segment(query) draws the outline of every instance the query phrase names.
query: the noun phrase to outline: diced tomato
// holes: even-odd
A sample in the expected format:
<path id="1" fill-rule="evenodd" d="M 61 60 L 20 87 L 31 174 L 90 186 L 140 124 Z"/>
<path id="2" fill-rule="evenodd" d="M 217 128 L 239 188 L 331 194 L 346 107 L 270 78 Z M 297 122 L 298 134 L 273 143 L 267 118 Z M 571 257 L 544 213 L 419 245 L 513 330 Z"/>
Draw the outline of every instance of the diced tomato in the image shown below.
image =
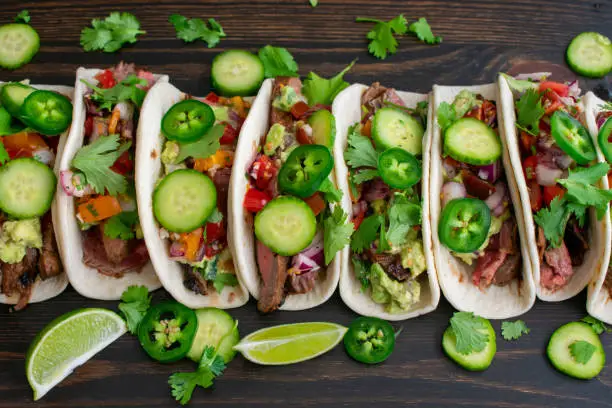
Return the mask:
<path id="1" fill-rule="evenodd" d="M 96 75 L 95 78 L 98 82 L 98 86 L 105 89 L 114 87 L 116 85 L 116 81 L 112 72 L 108 69 L 107 69 L 102 72 Z"/>
<path id="2" fill-rule="evenodd" d="M 310 144 L 314 144 L 312 138 L 308 133 L 304 126 L 300 126 L 302 127 L 299 127 L 296 134 L 296 138 L 298 142 L 302 145 Z"/>
<path id="3" fill-rule="evenodd" d="M 526 132 L 522 131 L 521 130 L 520 135 L 521 147 L 524 154 L 532 154 L 532 149 L 536 144 L 537 140 L 536 137 Z"/>
<path id="4" fill-rule="evenodd" d="M 292 106 L 290 111 L 294 118 L 297 119 L 301 118 L 309 109 L 309 107 L 305 102 L 301 101 L 299 101 Z"/>
<path id="5" fill-rule="evenodd" d="M 309 206 L 313 212 L 315 216 L 316 216 L 322 212 L 325 208 L 325 202 L 320 193 L 316 192 L 316 193 L 309 197 L 304 199 L 304 200 Z"/>
<path id="6" fill-rule="evenodd" d="M 225 236 L 225 230 L 223 221 L 216 223 L 206 223 L 206 242 L 211 243 L 219 240 Z"/>
<path id="7" fill-rule="evenodd" d="M 11 150 L 16 156 L 14 157 L 31 157 L 31 153 L 39 149 L 43 149 L 48 148 L 48 146 L 44 139 L 38 133 L 23 132 L 1 137 L 0 138 L 10 156 Z"/>
<path id="8" fill-rule="evenodd" d="M 536 180 L 533 180 L 528 183 L 528 188 L 529 196 L 532 212 L 536 212 L 541 209 L 543 200 L 541 187 Z"/>
<path id="9" fill-rule="evenodd" d="M 482 115 L 481 113 L 482 119 L 483 121 L 488 124 L 493 123 L 494 120 L 496 115 L 496 105 L 492 102 L 488 100 L 486 100 L 482 103 L 481 107 Z"/>
<path id="10" fill-rule="evenodd" d="M 546 206 L 550 206 L 550 204 L 553 199 L 558 196 L 561 198 L 563 197 L 565 193 L 565 189 L 557 185 L 554 185 L 550 186 L 544 186 L 543 189 L 543 199 Z"/>
<path id="11" fill-rule="evenodd" d="M 255 188 L 251 188 L 246 192 L 243 204 L 244 208 L 248 211 L 254 213 L 261 211 L 264 207 L 272 198 L 266 193 Z"/>
<path id="12" fill-rule="evenodd" d="M 569 86 L 565 84 L 557 82 L 551 81 L 545 81 L 540 83 L 539 90 L 542 93 L 548 90 L 555 92 L 558 96 L 564 97 L 568 96 L 569 92 Z"/>
<path id="13" fill-rule="evenodd" d="M 537 156 L 530 156 L 525 159 L 523 163 L 523 168 L 526 180 L 530 181 L 531 180 L 535 180 L 536 178 L 536 168 L 538 161 L 538 160 Z"/>
<path id="14" fill-rule="evenodd" d="M 84 124 L 84 136 L 87 140 L 90 137 L 93 131 L 93 116 L 87 116 L 87 117 Z"/>
<path id="15" fill-rule="evenodd" d="M 463 116 L 465 117 L 469 117 L 477 119 L 481 121 L 483 121 L 483 117 L 484 111 L 483 113 L 482 104 L 481 106 L 477 106 L 473 108 Z"/>
<path id="16" fill-rule="evenodd" d="M 354 217 L 352 221 L 354 225 L 354 230 L 357 230 L 363 221 L 365 217 L 365 211 L 363 211 L 358 214 L 358 215 Z"/>
<path id="17" fill-rule="evenodd" d="M 219 141 L 221 145 L 222 144 L 229 145 L 233 144 L 238 136 L 238 134 L 237 130 L 232 127 L 231 125 L 227 124 L 225 124 L 225 129 L 223 134 Z"/>
<path id="18" fill-rule="evenodd" d="M 211 92 L 204 98 L 205 102 L 215 104 L 219 102 L 219 96 L 214 93 L 215 92 Z"/>
<path id="19" fill-rule="evenodd" d="M 273 162 L 269 157 L 265 155 L 261 155 L 258 161 L 259 165 L 257 173 L 256 184 L 257 188 L 261 190 L 266 190 L 270 182 L 276 175 L 278 170 Z"/>
<path id="20" fill-rule="evenodd" d="M 371 132 L 372 120 L 370 119 L 364 124 L 361 130 L 361 132 L 364 136 L 371 137 Z"/>
<path id="21" fill-rule="evenodd" d="M 557 110 L 565 106 L 565 103 L 561 99 L 559 94 L 553 90 L 548 89 L 543 92 L 543 96 L 542 100 L 543 102 L 543 106 L 545 110 L 545 116 L 550 115 Z"/>
<path id="22" fill-rule="evenodd" d="M 607 176 L 608 178 L 608 182 L 610 187 L 611 186 L 612 188 L 612 171 L 610 171 Z"/>
<path id="23" fill-rule="evenodd" d="M 110 169 L 119 174 L 124 175 L 130 173 L 133 169 L 133 162 L 130 157 L 129 151 L 125 151 L 115 162 Z"/>

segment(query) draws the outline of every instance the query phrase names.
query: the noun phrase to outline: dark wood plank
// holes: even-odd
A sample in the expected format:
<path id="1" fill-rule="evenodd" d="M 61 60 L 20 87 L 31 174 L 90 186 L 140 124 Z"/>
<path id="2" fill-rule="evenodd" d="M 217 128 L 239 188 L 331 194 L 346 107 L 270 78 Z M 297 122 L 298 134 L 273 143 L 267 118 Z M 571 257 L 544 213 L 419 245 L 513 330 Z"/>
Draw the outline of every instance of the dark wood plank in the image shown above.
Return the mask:
<path id="1" fill-rule="evenodd" d="M 324 0 L 313 10 L 306 0 L 280 1 L 248 1 L 96 0 L 73 2 L 60 0 L 34 1 L 1 0 L 0 22 L 7 22 L 23 8 L 28 8 L 42 40 L 41 50 L 32 63 L 14 72 L 0 71 L 0 80 L 19 80 L 25 78 L 44 83 L 72 84 L 77 66 L 105 67 L 124 59 L 170 75 L 172 82 L 189 93 L 202 94 L 208 91 L 210 61 L 220 50 L 239 47 L 254 50 L 268 43 L 287 47 L 295 55 L 303 75 L 313 69 L 323 75 L 332 75 L 356 57 L 360 61 L 346 79 L 366 83 L 377 80 L 400 89 L 427 92 L 433 84 L 461 84 L 482 83 L 494 80 L 496 73 L 526 61 L 546 61 L 563 65 L 564 48 L 573 35 L 583 31 L 599 31 L 611 37 L 612 2 L 600 0 L 465 1 Z M 585 294 L 561 304 L 538 303 L 523 318 L 533 331 L 514 344 L 498 339 L 498 354 L 492 367 L 486 373 L 469 373 L 457 368 L 443 356 L 440 346 L 441 335 L 453 310 L 444 300 L 436 312 L 398 325 L 404 328 L 392 357 L 379 367 L 363 366 L 348 359 L 341 346 L 321 358 L 298 365 L 273 368 L 256 366 L 238 356 L 212 390 L 196 390 L 191 406 L 337 407 L 341 406 L 426 407 L 612 407 L 612 370 L 607 367 L 596 381 L 584 382 L 570 379 L 553 370 L 543 353 L 548 339 L 555 327 L 585 315 Z M 48 303 L 31 305 L 22 313 L 10 313 L 8 307 L 0 304 L 0 408 L 37 406 L 60 407 L 174 407 L 166 381 L 171 372 L 194 368 L 187 362 L 166 366 L 150 362 L 133 337 L 125 336 L 98 355 L 39 402 L 33 403 L 24 372 L 24 356 L 31 340 L 52 318 L 78 307 L 95 306 L 116 309 L 116 303 L 86 300 L 70 289 Z M 402 12 L 408 18 L 427 17 L 435 32 L 445 38 L 440 46 L 425 46 L 409 36 L 401 38 L 398 53 L 381 62 L 368 54 L 365 35 L 372 25 L 354 23 L 355 16 L 391 18 Z M 79 32 L 95 17 L 103 17 L 115 9 L 136 13 L 147 33 L 140 41 L 116 54 L 84 53 L 79 45 Z M 270 325 L 293 322 L 323 320 L 348 324 L 355 316 L 336 295 L 327 304 L 309 311 L 259 316 L 253 302 L 231 313 L 239 319 L 242 334 Z M 208 49 L 202 44 L 182 45 L 166 18 L 175 11 L 190 17 L 215 17 L 229 34 L 216 49 Z M 607 353 L 612 351 L 612 337 L 602 336 Z M 585 87 L 592 88 L 599 81 L 587 81 Z M 158 290 L 156 300 L 169 296 Z"/>

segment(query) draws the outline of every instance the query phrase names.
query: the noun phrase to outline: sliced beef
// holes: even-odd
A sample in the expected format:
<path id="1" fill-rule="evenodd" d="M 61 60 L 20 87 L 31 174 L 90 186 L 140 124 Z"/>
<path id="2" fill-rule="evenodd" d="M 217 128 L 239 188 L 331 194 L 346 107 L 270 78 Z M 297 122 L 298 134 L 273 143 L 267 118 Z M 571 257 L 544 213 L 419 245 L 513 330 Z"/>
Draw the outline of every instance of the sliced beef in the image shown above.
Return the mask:
<path id="1" fill-rule="evenodd" d="M 205 295 L 208 293 L 208 283 L 198 271 L 192 267 L 188 265 L 183 264 L 184 276 L 184 280 L 183 282 L 186 288 L 198 294 Z"/>
<path id="2" fill-rule="evenodd" d="M 82 233 L 83 255 L 83 262 L 88 266 L 97 270 L 102 274 L 118 278 L 129 272 L 138 272 L 149 262 L 149 256 L 143 239 L 135 239 L 128 241 L 128 250 L 129 256 L 124 259 L 119 263 L 114 263 L 107 257 L 107 253 L 98 228 L 93 228 Z"/>
<path id="3" fill-rule="evenodd" d="M 513 254 L 517 252 L 518 236 L 518 229 L 516 221 L 513 217 L 503 222 L 500 232 L 491 237 L 487 250 L 499 250 L 509 254 Z"/>
<path id="4" fill-rule="evenodd" d="M 572 265 L 569 252 L 564 242 L 557 248 L 549 248 L 544 251 L 544 262 L 542 262 L 540 276 L 542 286 L 549 290 L 556 290 L 564 286 L 569 280 L 573 273 Z"/>
<path id="5" fill-rule="evenodd" d="M 389 102 L 393 104 L 401 106 L 405 106 L 404 102 L 399 96 L 395 90 L 396 89 L 388 88 L 383 95 L 383 101 L 385 102 Z"/>
<path id="6" fill-rule="evenodd" d="M 231 168 L 225 168 L 217 170 L 214 174 L 212 180 L 215 185 L 217 192 L 217 205 L 219 209 L 222 213 L 226 214 L 227 210 L 227 204 L 229 184 L 231 175 Z"/>
<path id="7" fill-rule="evenodd" d="M 498 270 L 503 264 L 508 254 L 502 251 L 492 251 L 486 250 L 484 255 L 478 258 L 476 266 L 472 276 L 473 284 L 481 288 L 489 287 L 493 281 Z"/>
<path id="8" fill-rule="evenodd" d="M 461 173 L 464 184 L 468 194 L 472 196 L 480 199 L 485 200 L 496 191 L 495 186 L 491 183 L 487 181 L 482 179 L 467 169 L 462 169 Z"/>
<path id="9" fill-rule="evenodd" d="M 116 238 L 110 238 L 103 233 L 105 223 L 102 223 L 99 228 L 95 228 L 99 232 L 102 243 L 106 254 L 106 258 L 113 264 L 119 264 L 125 259 L 129 256 L 129 241 Z"/>
<path id="10" fill-rule="evenodd" d="M 392 264 L 396 261 L 396 255 L 382 252 L 383 253 L 379 253 L 376 249 L 369 248 L 366 253 L 368 259 L 373 263 L 377 263 L 381 265 L 385 270 Z"/>
<path id="11" fill-rule="evenodd" d="M 383 106 L 384 102 L 384 96 L 388 88 L 381 86 L 379 82 L 374 82 L 362 95 L 361 100 L 361 104 L 365 106 L 369 110 L 367 111 L 373 112 L 377 109 Z"/>
<path id="12" fill-rule="evenodd" d="M 2 263 L 2 280 L 0 288 L 2 293 L 8 296 L 19 294 L 19 299 L 14 309 L 18 311 L 23 309 L 28 304 L 31 294 L 32 286 L 36 278 L 37 272 L 38 249 L 28 248 L 24 257 L 20 262 L 14 264 Z"/>
<path id="13" fill-rule="evenodd" d="M 119 134 L 122 139 L 135 141 L 133 135 L 134 137 L 134 123 L 133 119 L 123 120 L 122 118 L 118 123 L 116 132 Z"/>
<path id="14" fill-rule="evenodd" d="M 299 274 L 289 274 L 287 281 L 288 288 L 288 292 L 292 294 L 300 294 L 307 293 L 313 290 L 316 284 L 316 280 L 318 271 L 310 271 L 310 272 Z"/>
<path id="15" fill-rule="evenodd" d="M 50 215 L 48 213 L 42 220 L 41 231 L 42 229 L 42 243 L 43 243 L 38 261 L 38 270 L 40 277 L 44 280 L 58 275 L 63 272 L 61 261 L 59 256 L 52 223 Z"/>
<path id="16" fill-rule="evenodd" d="M 261 279 L 261 285 L 258 303 L 258 310 L 264 313 L 268 313 L 278 309 L 284 300 L 285 294 L 285 285 L 287 278 L 287 270 L 288 258 L 280 255 L 275 254 L 266 246 L 257 240 L 257 261 Z"/>
<path id="17" fill-rule="evenodd" d="M 502 265 L 496 271 L 493 278 L 492 283 L 498 286 L 502 286 L 506 285 L 510 283 L 514 280 L 520 277 L 520 270 L 521 256 L 518 254 L 509 254 L 505 259 Z"/>
<path id="18" fill-rule="evenodd" d="M 400 281 L 404 281 L 411 277 L 410 271 L 402 266 L 401 261 L 398 257 L 393 263 L 388 266 L 385 270 L 388 276 L 395 280 Z"/>

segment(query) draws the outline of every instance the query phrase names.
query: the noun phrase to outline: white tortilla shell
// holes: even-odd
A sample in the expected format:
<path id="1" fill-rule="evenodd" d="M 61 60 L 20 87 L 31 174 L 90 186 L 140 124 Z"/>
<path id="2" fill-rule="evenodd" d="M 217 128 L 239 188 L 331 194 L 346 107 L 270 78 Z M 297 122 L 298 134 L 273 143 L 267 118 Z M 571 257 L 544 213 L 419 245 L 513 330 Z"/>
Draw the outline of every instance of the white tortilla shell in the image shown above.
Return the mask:
<path id="1" fill-rule="evenodd" d="M 59 275 L 45 280 L 37 278 L 33 286 L 31 296 L 28 303 L 35 303 L 45 301 L 58 295 L 65 290 L 68 284 L 68 277 L 64 272 Z M 71 99 L 73 98 L 74 88 L 72 87 L 57 85 L 41 85 L 33 84 L 29 85 L 37 89 L 54 91 L 62 94 Z M 59 175 L 58 170 L 60 161 L 70 128 L 59 136 L 59 141 L 56 154 L 54 171 L 59 180 Z M 57 244 L 59 249 L 61 244 L 56 226 L 57 222 L 57 200 L 54 199 L 52 203 L 52 220 Z M 18 294 L 10 296 L 4 294 L 0 294 L 0 303 L 7 304 L 16 304 L 20 298 Z M 0 282 L 3 277 L 0 270 Z M 4 83 L 0 80 L 0 84 Z"/>
<path id="2" fill-rule="evenodd" d="M 608 270 L 611 250 L 612 228 L 608 228 L 608 234 L 606 239 L 605 250 L 602 261 L 603 265 L 594 275 L 588 286 L 587 299 L 587 312 L 594 317 L 609 324 L 612 324 L 612 301 L 608 290 L 604 285 L 605 278 Z M 597 115 L 601 110 L 600 106 L 607 103 L 590 92 L 584 96 L 586 119 L 586 123 L 596 145 L 597 143 L 597 136 L 599 132 L 596 122 Z M 605 188 L 610 189 L 607 177 L 602 180 Z M 609 223 L 610 218 L 606 216 Z"/>
<path id="3" fill-rule="evenodd" d="M 243 201 L 247 190 L 248 180 L 246 175 L 269 129 L 269 120 L 273 79 L 266 79 L 262 85 L 241 130 L 234 160 L 234 165 L 231 177 L 229 199 L 230 226 L 229 231 L 231 236 L 235 238 L 229 242 L 233 249 L 233 253 L 237 254 L 236 262 L 238 266 L 238 270 L 248 290 L 255 299 L 259 299 L 260 282 L 261 282 L 255 255 L 256 245 L 253 228 L 253 215 L 244 210 Z M 309 309 L 319 305 L 329 299 L 336 289 L 340 273 L 340 257 L 336 256 L 328 266 L 326 272 L 320 272 L 314 289 L 306 294 L 294 294 L 288 295 L 280 309 L 292 311 Z"/>
<path id="4" fill-rule="evenodd" d="M 594 275 L 598 275 L 607 269 L 609 256 L 610 224 L 609 209 L 602 220 L 597 220 L 595 211 L 592 207 L 589 212 L 589 218 L 590 224 L 588 241 L 591 247 L 586 253 L 583 264 L 574 268 L 574 274 L 568 283 L 562 288 L 556 291 L 551 291 L 542 287 L 540 283 L 540 264 L 536 242 L 536 226 L 531 209 L 527 186 L 523 173 L 516 128 L 516 119 L 513 94 L 506 80 L 501 75 L 498 80 L 503 119 L 500 126 L 504 126 L 510 160 L 518 186 L 518 191 L 521 198 L 526 237 L 522 239 L 522 246 L 529 250 L 532 265 L 533 279 L 535 285 L 537 297 L 543 301 L 554 302 L 566 300 L 575 296 L 584 289 Z M 604 160 L 600 150 L 596 148 L 599 162 Z M 605 183 L 607 178 L 603 177 L 601 183 Z M 584 100 L 579 103 L 584 107 Z"/>
<path id="5" fill-rule="evenodd" d="M 144 285 L 150 290 L 155 290 L 161 286 L 150 261 L 139 273 L 126 273 L 122 278 L 115 278 L 101 274 L 95 269 L 87 266 L 82 262 L 83 250 L 81 234 L 75 214 L 74 197 L 68 196 L 62 188 L 58 178 L 58 186 L 56 194 L 57 210 L 56 225 L 56 235 L 60 244 L 60 251 L 66 272 L 72 286 L 83 296 L 94 299 L 107 300 L 118 300 L 127 287 L 134 285 Z M 86 117 L 86 109 L 83 96 L 88 87 L 80 81 L 84 79 L 91 83 L 96 83 L 95 76 L 102 70 L 79 68 L 77 72 L 73 102 L 73 119 L 71 128 L 57 172 L 70 170 L 73 158 L 84 142 L 84 124 Z M 157 76 L 157 82 L 167 82 L 167 76 Z"/>
<path id="6" fill-rule="evenodd" d="M 459 311 L 468 311 L 489 319 L 505 319 L 521 315 L 531 309 L 535 301 L 535 290 L 531 268 L 531 261 L 524 224 L 523 206 L 518 192 L 517 183 L 507 150 L 508 143 L 504 131 L 503 105 L 500 101 L 496 84 L 474 86 L 433 86 L 433 125 L 430 131 L 432 136 L 431 155 L 431 176 L 430 189 L 432 230 L 437 231 L 441 210 L 441 191 L 444 171 L 442 163 L 443 143 L 442 133 L 436 119 L 438 106 L 443 102 L 452 103 L 456 96 L 464 89 L 481 95 L 487 99 L 496 101 L 499 135 L 502 142 L 502 161 L 510 193 L 519 232 L 522 263 L 521 273 L 522 281 L 516 280 L 505 286 L 492 285 L 482 290 L 472 283 L 472 274 L 475 268 L 475 262 L 471 266 L 452 255 L 448 248 L 441 244 L 437 233 L 433 234 L 434 257 L 441 288 L 448 301 Z"/>
<path id="7" fill-rule="evenodd" d="M 234 287 L 226 286 L 220 295 L 215 291 L 207 295 L 200 295 L 186 288 L 184 284 L 184 273 L 180 264 L 169 257 L 167 240 L 160 238 L 158 225 L 155 220 L 152 207 L 152 196 L 156 185 L 163 171 L 161 156 L 165 139 L 161 133 L 161 122 L 164 115 L 174 104 L 184 99 L 186 95 L 171 84 L 164 82 L 159 82 L 150 89 L 143 104 L 137 134 L 138 141 L 136 155 L 136 188 L 139 216 L 149 254 L 156 272 L 165 289 L 178 301 L 191 308 L 216 307 L 225 309 L 238 307 L 244 305 L 248 300 L 248 292 L 237 273 L 239 285 Z M 235 254 L 231 247 L 233 260 Z M 227 215 L 231 220 L 231 211 Z"/>
<path id="8" fill-rule="evenodd" d="M 345 247 L 340 254 L 342 261 L 340 284 L 340 294 L 346 305 L 358 314 L 394 321 L 410 319 L 430 312 L 436 309 L 440 299 L 440 290 L 436 274 L 431 244 L 431 227 L 428 200 L 429 183 L 430 139 L 426 130 L 423 142 L 423 170 L 421 191 L 423 212 L 422 219 L 423 244 L 427 267 L 427 283 L 421 286 L 421 300 L 408 311 L 396 314 L 392 314 L 385 311 L 385 306 L 374 302 L 371 297 L 369 290 L 362 291 L 360 281 L 356 278 L 350 256 L 351 251 L 349 246 Z M 361 84 L 354 84 L 339 93 L 333 103 L 332 110 L 336 120 L 336 138 L 334 148 L 334 158 L 336 165 L 336 171 L 339 187 L 343 191 L 342 208 L 348 215 L 352 214 L 352 204 L 350 196 L 348 180 L 349 174 L 344 158 L 344 153 L 347 146 L 348 128 L 361 120 L 361 96 L 368 87 Z M 428 101 L 429 95 L 397 91 L 400 97 L 408 107 L 416 107 L 417 102 Z M 428 121 L 431 122 L 431 108 L 428 115 Z M 428 122 L 427 129 L 431 126 Z"/>

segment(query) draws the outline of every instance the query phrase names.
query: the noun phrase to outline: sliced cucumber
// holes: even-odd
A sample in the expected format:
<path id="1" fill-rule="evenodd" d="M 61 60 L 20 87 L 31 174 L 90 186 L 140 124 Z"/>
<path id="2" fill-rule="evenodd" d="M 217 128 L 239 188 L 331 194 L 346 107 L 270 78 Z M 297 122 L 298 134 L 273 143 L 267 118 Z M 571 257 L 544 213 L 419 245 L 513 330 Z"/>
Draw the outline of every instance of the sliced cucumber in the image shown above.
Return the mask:
<path id="1" fill-rule="evenodd" d="M 442 344 L 444 350 L 448 357 L 467 370 L 472 371 L 485 371 L 491 364 L 496 352 L 496 333 L 489 321 L 483 318 L 486 328 L 480 330 L 480 333 L 487 334 L 489 339 L 482 351 L 465 354 L 459 353 L 456 348 L 456 337 L 451 325 L 446 329 L 443 335 Z"/>
<path id="2" fill-rule="evenodd" d="M 38 217 L 44 215 L 50 208 L 56 188 L 56 176 L 48 166 L 32 158 L 21 158 L 10 161 L 0 168 L 0 209 L 11 216 L 20 219 Z"/>
<path id="3" fill-rule="evenodd" d="M 30 26 L 26 24 L 7 24 L 0 27 L 0 67 L 8 69 L 16 69 L 29 62 L 38 51 L 40 44 L 40 39 L 38 33 Z"/>
<path id="4" fill-rule="evenodd" d="M 211 346 L 215 347 L 219 355 L 222 356 L 226 364 L 230 362 L 234 357 L 237 352 L 232 349 L 239 341 L 239 336 L 238 325 L 234 318 L 226 312 L 220 309 L 211 307 L 195 310 L 198 321 L 198 329 L 187 357 L 196 362 L 200 361 L 203 351 L 206 346 Z"/>
<path id="5" fill-rule="evenodd" d="M 247 96 L 254 95 L 259 88 L 264 78 L 264 69 L 263 64 L 257 56 L 247 51 L 241 50 L 228 50 L 216 56 L 213 60 L 211 70 L 212 87 L 217 89 L 221 95 L 228 96 Z"/>
<path id="6" fill-rule="evenodd" d="M 558 370 L 566 375 L 580 379 L 591 379 L 598 375 L 605 365 L 605 353 L 599 337 L 592 328 L 588 324 L 581 322 L 571 322 L 560 327 L 554 332 L 550 339 L 547 349 L 547 354 L 553 366 Z M 580 341 L 587 342 L 594 346 L 595 350 L 586 364 L 580 363 L 573 356 L 570 348 L 574 343 Z"/>
<path id="7" fill-rule="evenodd" d="M 0 101 L 5 109 L 14 117 L 18 117 L 22 106 L 28 96 L 36 91 L 37 89 L 21 83 L 16 82 L 12 83 L 4 84 L 0 93 Z"/>
<path id="8" fill-rule="evenodd" d="M 601 34 L 594 32 L 584 32 L 575 37 L 570 43 L 566 51 L 566 58 L 569 66 L 577 73 L 586 77 L 599 78 L 604 76 L 612 70 L 612 44 L 609 38 Z"/>
<path id="9" fill-rule="evenodd" d="M 313 132 L 312 136 L 313 140 L 316 144 L 323 145 L 331 149 L 333 148 L 335 137 L 335 119 L 332 113 L 325 109 L 321 109 L 310 116 L 308 120 L 309 125 L 312 127 Z"/>
<path id="10" fill-rule="evenodd" d="M 415 155 L 422 155 L 422 141 L 424 133 L 424 129 L 420 119 L 415 118 L 407 113 L 395 108 L 388 107 L 377 110 L 372 121 L 372 135 L 376 145 L 379 150 L 384 150 L 394 147 L 399 147 Z"/>
<path id="11" fill-rule="evenodd" d="M 316 219 L 314 214 L 310 207 L 302 200 L 298 198 L 289 196 L 281 196 L 269 202 L 256 216 L 254 223 L 255 237 L 274 252 L 280 255 L 289 256 L 295 255 L 307 247 L 312 241 L 316 233 Z"/>
<path id="12" fill-rule="evenodd" d="M 447 128 L 444 134 L 444 152 L 457 161 L 473 165 L 485 165 L 493 163 L 498 160 L 502 153 L 502 148 L 500 140 L 495 131 L 480 120 L 473 118 L 463 118 L 458 120 Z"/>
<path id="13" fill-rule="evenodd" d="M 217 203 L 217 194 L 215 185 L 209 177 L 195 170 L 189 169 L 182 169 L 173 172 L 164 177 L 154 191 L 152 200 L 154 214 L 158 222 L 167 230 L 173 232 L 190 232 L 203 225 L 216 207 Z"/>

